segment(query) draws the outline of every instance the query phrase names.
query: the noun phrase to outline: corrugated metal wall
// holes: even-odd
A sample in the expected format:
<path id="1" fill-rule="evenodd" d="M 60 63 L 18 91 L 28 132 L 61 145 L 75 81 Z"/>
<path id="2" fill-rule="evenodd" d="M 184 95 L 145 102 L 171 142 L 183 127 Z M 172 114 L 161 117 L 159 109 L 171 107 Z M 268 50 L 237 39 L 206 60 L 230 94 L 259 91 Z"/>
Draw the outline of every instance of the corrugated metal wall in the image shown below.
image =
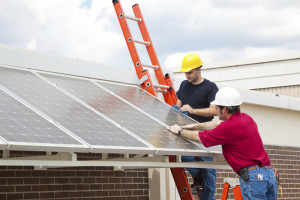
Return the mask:
<path id="1" fill-rule="evenodd" d="M 300 98 L 300 85 L 296 85 L 292 86 L 278 87 L 268 88 L 258 89 L 254 89 L 254 90 L 268 93 L 277 94 L 287 96 L 295 97 Z"/>

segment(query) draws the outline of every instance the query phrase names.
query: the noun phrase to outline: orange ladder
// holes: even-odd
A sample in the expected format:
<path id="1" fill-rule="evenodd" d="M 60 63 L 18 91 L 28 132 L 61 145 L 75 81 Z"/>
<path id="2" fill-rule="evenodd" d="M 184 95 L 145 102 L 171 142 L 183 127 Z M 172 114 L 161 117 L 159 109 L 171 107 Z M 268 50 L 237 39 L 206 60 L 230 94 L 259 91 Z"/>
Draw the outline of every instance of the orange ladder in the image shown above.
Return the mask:
<path id="1" fill-rule="evenodd" d="M 120 0 L 112 0 L 125 40 L 128 48 L 136 71 L 138 77 L 140 81 L 141 87 L 152 95 L 157 96 L 156 92 L 162 92 L 165 102 L 171 106 L 177 103 L 177 99 L 173 84 L 171 78 L 169 74 L 163 74 L 161 67 L 148 31 L 143 18 L 140 8 L 138 4 L 133 5 L 132 7 L 135 17 L 130 17 L 125 15 L 121 5 Z M 193 200 L 192 194 L 183 168 L 170 168 L 178 191 L 180 195 L 181 200 Z M 148 65 L 142 64 L 140 59 L 136 48 L 135 43 L 137 43 L 145 45 L 152 64 Z M 127 23 L 127 19 L 129 19 L 137 22 L 141 33 L 144 41 L 134 40 L 131 34 L 129 27 Z M 151 79 L 150 75 L 148 71 L 143 69 L 145 67 L 154 69 L 157 80 L 160 85 L 154 85 Z M 169 162 L 175 162 L 175 156 L 169 156 Z"/>
<path id="2" fill-rule="evenodd" d="M 177 103 L 177 99 L 175 91 L 169 74 L 163 74 L 161 67 L 152 42 L 147 28 L 139 6 L 138 4 L 133 5 L 132 7 L 135 17 L 130 17 L 125 15 L 122 8 L 121 4 L 119 0 L 112 0 L 121 28 L 127 45 L 127 46 L 131 55 L 132 60 L 138 77 L 140 81 L 141 87 L 152 95 L 157 96 L 157 92 L 162 92 L 165 102 L 172 106 Z M 147 51 L 152 64 L 150 65 L 142 64 L 138 53 L 136 48 L 135 43 L 138 43 L 146 46 Z M 142 36 L 144 41 L 134 40 L 131 33 L 127 23 L 127 19 L 132 20 L 137 22 Z M 154 85 L 149 74 L 148 70 L 144 70 L 144 67 L 153 69 L 155 73 L 159 85 Z"/>
<path id="3" fill-rule="evenodd" d="M 224 186 L 222 194 L 221 200 L 227 200 L 229 189 L 230 186 L 232 188 L 235 200 L 243 200 L 240 187 L 240 182 L 238 178 L 225 178 L 224 181 Z"/>

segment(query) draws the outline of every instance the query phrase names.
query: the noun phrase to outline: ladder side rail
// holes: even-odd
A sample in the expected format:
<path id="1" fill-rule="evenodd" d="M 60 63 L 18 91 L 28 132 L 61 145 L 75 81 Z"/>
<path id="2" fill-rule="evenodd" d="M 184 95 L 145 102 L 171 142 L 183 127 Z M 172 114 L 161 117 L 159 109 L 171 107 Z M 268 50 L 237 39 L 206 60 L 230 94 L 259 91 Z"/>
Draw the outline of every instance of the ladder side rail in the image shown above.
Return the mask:
<path id="1" fill-rule="evenodd" d="M 222 194 L 221 200 L 227 200 L 228 196 L 228 192 L 230 187 L 231 187 L 233 191 L 234 197 L 235 200 L 243 200 L 242 194 L 241 191 L 239 179 L 226 178 L 225 180 L 224 178 L 224 186 Z"/>
<path id="2" fill-rule="evenodd" d="M 222 193 L 221 200 L 227 200 L 229 189 L 230 185 L 229 187 L 229 183 L 224 183 L 223 192 Z"/>
<path id="3" fill-rule="evenodd" d="M 192 195 L 190 187 L 185 173 L 184 168 L 170 168 L 171 172 L 177 188 L 179 195 L 181 199 L 182 200 L 193 200 L 193 195 Z M 175 162 L 176 157 L 174 156 L 169 156 L 169 162 Z"/>
<path id="4" fill-rule="evenodd" d="M 174 104 L 177 105 L 177 98 L 174 85 L 173 84 L 171 78 L 171 77 L 168 73 L 166 75 L 165 73 L 165 78 L 167 85 L 171 86 L 169 87 L 173 87 L 172 88 L 168 90 L 171 95 L 171 97 L 173 101 L 172 107 Z"/>
<path id="5" fill-rule="evenodd" d="M 146 48 L 152 64 L 153 65 L 159 67 L 155 70 L 155 74 L 160 85 L 166 85 L 171 86 L 170 90 L 169 88 L 166 94 L 163 94 L 166 103 L 167 103 L 172 106 L 172 105 L 177 103 L 177 99 L 172 82 L 173 81 L 166 81 L 166 79 L 163 73 L 157 56 L 155 51 L 154 46 L 147 28 L 143 17 L 140 8 L 138 4 L 135 4 L 132 8 L 136 18 L 142 19 L 141 20 L 141 22 L 137 22 L 142 35 L 144 41 L 146 42 L 150 42 L 150 45 L 146 45 Z"/>
<path id="6" fill-rule="evenodd" d="M 238 185 L 233 188 L 233 192 L 235 200 L 243 200 L 243 197 L 242 197 L 240 185 Z"/>
<path id="7" fill-rule="evenodd" d="M 119 22 L 126 42 L 128 48 L 135 68 L 138 78 L 142 80 L 143 76 L 147 76 L 147 79 L 141 83 L 141 87 L 152 95 L 157 96 L 150 75 L 148 71 L 143 69 L 136 47 L 132 38 L 132 35 L 129 28 L 124 12 L 120 3 L 119 0 L 113 0 L 113 3 L 117 16 Z"/>

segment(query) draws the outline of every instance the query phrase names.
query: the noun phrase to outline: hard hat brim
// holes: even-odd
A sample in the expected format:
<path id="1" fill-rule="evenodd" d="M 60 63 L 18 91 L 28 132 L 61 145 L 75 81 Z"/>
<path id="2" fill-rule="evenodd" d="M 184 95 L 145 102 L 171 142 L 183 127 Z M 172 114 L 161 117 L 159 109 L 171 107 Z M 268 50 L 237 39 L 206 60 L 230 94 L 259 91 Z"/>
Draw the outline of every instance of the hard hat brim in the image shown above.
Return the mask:
<path id="1" fill-rule="evenodd" d="M 235 103 L 224 105 L 223 104 L 225 103 L 219 102 L 216 100 L 213 101 L 209 104 L 211 105 L 226 106 L 238 106 L 242 104 L 243 102 L 244 101 L 237 102 L 239 103 Z"/>
<path id="2" fill-rule="evenodd" d="M 194 69 L 201 67 L 202 67 L 202 65 L 200 66 L 196 66 L 188 68 L 182 68 L 178 71 L 181 72 L 189 72 Z"/>

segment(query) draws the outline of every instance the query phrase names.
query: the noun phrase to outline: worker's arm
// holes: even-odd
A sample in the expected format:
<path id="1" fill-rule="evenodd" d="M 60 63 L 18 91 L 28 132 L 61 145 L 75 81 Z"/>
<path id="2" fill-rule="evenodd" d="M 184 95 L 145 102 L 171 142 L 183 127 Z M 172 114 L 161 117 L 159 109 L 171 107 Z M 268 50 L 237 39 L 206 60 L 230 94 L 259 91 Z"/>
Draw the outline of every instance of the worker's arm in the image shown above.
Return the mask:
<path id="1" fill-rule="evenodd" d="M 184 112 L 186 111 L 191 114 L 197 115 L 205 117 L 212 117 L 217 115 L 216 110 L 214 105 L 211 105 L 207 108 L 205 108 L 193 109 L 190 105 L 186 104 L 188 105 L 183 105 L 180 109 L 180 111 Z"/>
<path id="2" fill-rule="evenodd" d="M 181 100 L 177 99 L 177 101 L 176 105 L 180 108 L 182 107 L 182 103 Z"/>
<path id="3" fill-rule="evenodd" d="M 205 122 L 201 123 L 191 124 L 183 126 L 181 126 L 182 128 L 190 130 L 208 130 L 216 128 L 221 122 L 222 121 L 208 121 L 210 122 Z"/>
<path id="4" fill-rule="evenodd" d="M 196 142 L 201 143 L 201 141 L 198 135 L 198 131 L 196 131 L 184 129 L 184 130 L 181 131 L 181 136 L 182 136 Z M 175 134 L 178 134 L 178 131 L 182 128 L 176 124 L 175 125 L 167 127 L 168 130 Z"/>

